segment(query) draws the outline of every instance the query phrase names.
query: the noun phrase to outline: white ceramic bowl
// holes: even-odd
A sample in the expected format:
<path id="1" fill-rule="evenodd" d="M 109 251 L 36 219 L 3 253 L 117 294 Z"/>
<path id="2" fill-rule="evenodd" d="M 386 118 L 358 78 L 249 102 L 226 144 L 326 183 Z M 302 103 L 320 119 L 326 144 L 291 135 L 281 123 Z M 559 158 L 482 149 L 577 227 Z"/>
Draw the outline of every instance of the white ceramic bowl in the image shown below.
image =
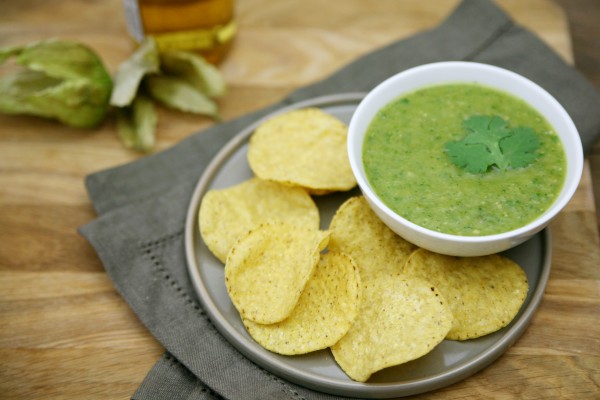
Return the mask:
<path id="1" fill-rule="evenodd" d="M 353 115 L 349 125 L 348 148 L 351 167 L 361 190 L 374 212 L 395 232 L 412 243 L 435 252 L 458 256 L 478 256 L 500 252 L 520 244 L 547 226 L 551 219 L 564 208 L 573 195 L 580 181 L 583 165 L 583 152 L 580 138 L 574 123 L 561 105 L 547 92 L 536 84 L 520 75 L 504 69 L 485 64 L 470 62 L 438 62 L 409 69 L 391 77 L 374 88 L 361 102 Z M 522 99 L 539 111 L 551 124 L 560 138 L 565 150 L 567 167 L 565 183 L 558 197 L 548 210 L 531 223 L 514 230 L 498 234 L 482 236 L 462 236 L 442 233 L 424 228 L 409 221 L 397 214 L 384 204 L 375 193 L 366 177 L 362 160 L 362 147 L 365 134 L 373 118 L 379 110 L 393 100 L 405 94 L 426 86 L 453 82 L 477 83 L 502 90 Z"/>

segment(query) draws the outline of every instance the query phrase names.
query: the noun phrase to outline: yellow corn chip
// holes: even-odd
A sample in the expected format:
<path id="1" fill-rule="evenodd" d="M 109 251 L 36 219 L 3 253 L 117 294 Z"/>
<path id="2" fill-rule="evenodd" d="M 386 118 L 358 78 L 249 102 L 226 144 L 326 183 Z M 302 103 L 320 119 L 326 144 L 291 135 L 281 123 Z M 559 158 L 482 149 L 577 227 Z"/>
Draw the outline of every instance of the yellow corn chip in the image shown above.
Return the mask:
<path id="1" fill-rule="evenodd" d="M 237 185 L 224 189 L 208 191 L 203 198 L 200 207 L 199 218 L 200 233 L 207 246 L 218 259 L 224 263 L 228 252 L 236 239 L 241 235 L 259 224 L 271 221 L 283 221 L 310 228 L 319 229 L 319 212 L 314 202 L 307 192 L 299 188 L 294 188 L 256 178 L 252 178 Z"/>
<path id="2" fill-rule="evenodd" d="M 368 281 L 371 277 L 383 274 L 398 274 L 409 256 L 417 247 L 403 239 L 392 231 L 376 216 L 367 203 L 363 196 L 357 196 L 350 199 L 340 206 L 333 218 L 329 228 L 331 235 L 329 247 L 330 251 L 339 251 L 350 255 L 358 266 L 363 281 Z"/>
<path id="3" fill-rule="evenodd" d="M 354 324 L 346 335 L 331 348 L 335 360 L 345 373 L 353 380 L 364 382 L 375 372 L 388 367 L 402 364 L 420 357 L 429 352 L 443 340 L 452 325 L 452 315 L 442 296 L 428 282 L 416 277 L 391 276 L 387 274 L 371 277 L 370 282 L 363 282 L 363 295 L 359 312 Z"/>
<path id="4" fill-rule="evenodd" d="M 327 245 L 329 238 L 329 232 L 295 226 L 284 223 L 268 223 L 261 225 L 242 236 L 236 241 L 227 257 L 225 268 L 226 287 L 232 301 L 242 318 L 265 324 L 280 322 L 289 316 L 294 308 L 307 282 L 312 275 L 320 257 L 320 253 Z"/>
<path id="5" fill-rule="evenodd" d="M 346 254 L 329 252 L 323 255 L 315 270 L 314 274 L 309 280 L 292 313 L 283 321 L 272 324 L 260 324 L 247 320 L 243 321 L 249 333 L 260 345 L 269 350 L 280 354 L 289 355 L 302 354 L 326 348 L 336 343 L 350 328 L 358 312 L 361 294 L 361 288 L 359 272 L 352 260 Z"/>
<path id="6" fill-rule="evenodd" d="M 317 108 L 305 108 L 278 115 L 262 123 L 251 136 L 247 155 L 249 164 L 255 175 L 263 179 L 280 182 L 288 185 L 304 187 L 314 194 L 322 194 L 334 191 L 346 191 L 356 186 L 356 181 L 350 167 L 346 149 L 347 126 L 336 118 Z"/>
<path id="7" fill-rule="evenodd" d="M 496 254 L 482 257 L 455 257 L 438 254 L 420 248 L 411 255 L 404 268 L 404 273 L 426 279 L 438 288 L 448 302 L 454 316 L 454 324 L 446 338 L 454 340 L 464 340 L 479 337 L 496 331 L 509 324 L 518 312 L 526 298 L 528 290 L 528 283 L 526 275 L 522 268 L 510 259 Z"/>

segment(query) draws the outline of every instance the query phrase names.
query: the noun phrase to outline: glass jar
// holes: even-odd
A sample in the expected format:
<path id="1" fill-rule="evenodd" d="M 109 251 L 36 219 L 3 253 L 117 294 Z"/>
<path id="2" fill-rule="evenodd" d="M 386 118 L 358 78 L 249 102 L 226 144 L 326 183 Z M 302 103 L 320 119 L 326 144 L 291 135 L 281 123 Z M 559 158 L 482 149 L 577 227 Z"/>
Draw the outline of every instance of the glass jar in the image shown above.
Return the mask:
<path id="1" fill-rule="evenodd" d="M 146 35 L 152 35 L 155 39 L 160 50 L 173 49 L 181 50 L 196 51 L 203 55 L 208 61 L 215 64 L 221 61 L 229 51 L 237 29 L 234 14 L 234 0 L 124 0 L 128 30 L 136 41 L 141 42 Z"/>

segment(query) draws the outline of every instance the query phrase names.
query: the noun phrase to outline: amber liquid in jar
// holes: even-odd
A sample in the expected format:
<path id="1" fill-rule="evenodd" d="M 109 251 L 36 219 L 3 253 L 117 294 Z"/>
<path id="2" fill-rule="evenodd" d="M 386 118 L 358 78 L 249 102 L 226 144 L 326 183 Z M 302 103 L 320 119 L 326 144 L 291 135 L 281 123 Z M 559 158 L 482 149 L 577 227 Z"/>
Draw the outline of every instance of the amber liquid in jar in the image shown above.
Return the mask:
<path id="1" fill-rule="evenodd" d="M 236 25 L 234 15 L 234 0 L 125 0 L 128 23 L 130 31 L 142 30 L 142 34 L 131 32 L 137 40 L 145 35 L 150 35 L 154 37 L 160 50 L 174 49 L 196 51 L 203 55 L 208 61 L 216 64 L 222 60 L 229 50 L 236 32 Z M 139 17 L 136 28 L 131 26 L 137 23 L 133 21 L 136 11 Z"/>

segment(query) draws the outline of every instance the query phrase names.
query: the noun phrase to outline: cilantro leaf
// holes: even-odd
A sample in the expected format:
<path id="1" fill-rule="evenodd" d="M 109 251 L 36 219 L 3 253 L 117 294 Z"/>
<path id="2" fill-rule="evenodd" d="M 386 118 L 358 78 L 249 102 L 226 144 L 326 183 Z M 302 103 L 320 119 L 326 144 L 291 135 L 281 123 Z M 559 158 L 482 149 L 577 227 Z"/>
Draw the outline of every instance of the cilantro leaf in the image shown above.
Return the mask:
<path id="1" fill-rule="evenodd" d="M 520 168 L 525 167 L 533 162 L 537 157 L 537 150 L 540 146 L 539 140 L 531 128 L 527 127 L 518 127 L 513 130 L 514 134 L 503 139 L 500 143 L 500 147 L 503 153 L 510 161 L 510 166 L 513 168 Z"/>
<path id="2" fill-rule="evenodd" d="M 466 170 L 471 173 L 484 173 L 488 170 L 490 163 L 490 154 L 485 145 L 479 144 L 466 145 L 462 142 L 448 142 L 446 145 L 446 150 L 452 161 L 455 165 Z"/>
<path id="3" fill-rule="evenodd" d="M 458 141 L 451 141 L 445 144 L 445 150 L 452 163 L 470 173 L 485 173 L 493 166 L 503 171 L 508 169 L 525 167 L 535 160 L 540 143 L 534 131 L 528 127 L 519 127 L 511 129 L 505 120 L 497 116 L 471 116 L 463 123 L 468 135 Z"/>

